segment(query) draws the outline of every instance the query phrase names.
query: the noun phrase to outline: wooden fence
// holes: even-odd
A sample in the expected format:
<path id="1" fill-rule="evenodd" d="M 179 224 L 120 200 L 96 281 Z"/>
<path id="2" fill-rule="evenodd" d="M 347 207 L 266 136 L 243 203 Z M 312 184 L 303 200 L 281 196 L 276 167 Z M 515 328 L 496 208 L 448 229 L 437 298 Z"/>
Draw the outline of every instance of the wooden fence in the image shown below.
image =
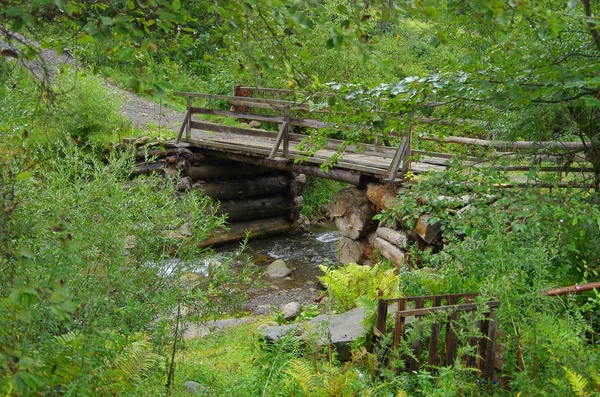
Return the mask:
<path id="1" fill-rule="evenodd" d="M 430 335 L 428 340 L 426 365 L 431 368 L 439 366 L 452 366 L 457 359 L 460 343 L 466 343 L 472 349 L 472 354 L 467 354 L 461 357 L 466 366 L 479 369 L 483 375 L 484 379 L 493 379 L 496 363 L 496 340 L 498 327 L 494 310 L 500 305 L 500 301 L 490 301 L 482 304 L 474 303 L 475 294 L 457 294 L 453 295 L 422 296 L 392 299 L 379 299 L 377 317 L 374 333 L 376 343 L 381 344 L 386 334 L 389 306 L 397 303 L 397 310 L 393 314 L 394 320 L 392 350 L 397 351 L 401 343 L 407 337 L 407 319 L 411 319 L 410 324 L 412 335 L 411 356 L 406 357 L 406 369 L 411 372 L 416 371 L 426 362 L 422 362 L 423 352 L 422 324 L 425 317 L 441 313 L 446 317 L 443 321 L 438 318 L 430 326 Z M 466 341 L 459 340 L 458 333 L 460 329 L 464 330 L 467 337 Z M 483 305 L 483 318 L 476 319 L 476 312 L 481 309 Z M 442 323 L 445 323 L 445 336 L 442 341 Z M 465 327 L 466 322 L 469 326 Z"/>

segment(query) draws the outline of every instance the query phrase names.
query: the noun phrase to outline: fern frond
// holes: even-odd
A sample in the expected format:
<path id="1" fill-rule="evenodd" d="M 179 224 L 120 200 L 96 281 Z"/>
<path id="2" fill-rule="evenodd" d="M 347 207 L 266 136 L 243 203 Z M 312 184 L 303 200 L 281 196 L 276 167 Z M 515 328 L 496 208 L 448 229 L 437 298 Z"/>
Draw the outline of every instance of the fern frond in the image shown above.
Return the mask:
<path id="1" fill-rule="evenodd" d="M 73 343 L 74 342 L 79 340 L 81 336 L 81 332 L 78 330 L 73 330 L 63 334 L 54 336 L 54 340 L 60 344 L 63 345 L 69 345 Z"/>
<path id="2" fill-rule="evenodd" d="M 139 382 L 145 373 L 155 365 L 159 358 L 159 355 L 152 353 L 150 343 L 143 341 L 137 341 L 132 343 L 132 344 L 126 352 L 118 357 L 116 358 L 114 366 L 116 371 L 127 381 L 132 381 Z"/>
<path id="3" fill-rule="evenodd" d="M 396 397 L 408 397 L 408 395 L 406 391 L 402 389 L 398 389 Z"/>
<path id="4" fill-rule="evenodd" d="M 580 397 L 584 397 L 589 396 L 585 390 L 587 388 L 588 382 L 584 377 L 574 371 L 571 370 L 564 366 L 563 367 L 566 374 L 567 379 L 571 386 L 573 392 Z"/>
<path id="5" fill-rule="evenodd" d="M 302 361 L 295 359 L 289 361 L 288 368 L 285 373 L 289 374 L 298 385 L 304 394 L 304 395 L 309 396 L 317 389 L 316 384 L 316 377 L 312 370 L 308 364 Z"/>

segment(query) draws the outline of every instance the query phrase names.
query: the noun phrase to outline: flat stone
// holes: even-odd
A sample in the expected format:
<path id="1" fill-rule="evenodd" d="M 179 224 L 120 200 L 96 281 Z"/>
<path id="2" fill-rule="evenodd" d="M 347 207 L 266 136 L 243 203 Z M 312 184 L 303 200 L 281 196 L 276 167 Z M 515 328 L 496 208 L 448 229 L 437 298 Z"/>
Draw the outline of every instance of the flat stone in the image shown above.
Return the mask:
<path id="1" fill-rule="evenodd" d="M 292 325 L 274 326 L 268 326 L 257 330 L 259 337 L 263 339 L 268 343 L 273 343 L 291 333 L 295 333 L 300 336 L 304 331 L 302 326 L 298 324 L 290 324 Z"/>
<path id="2" fill-rule="evenodd" d="M 269 265 L 267 269 L 267 275 L 272 278 L 283 278 L 289 276 L 292 272 L 287 266 L 283 260 L 279 259 Z"/>
<path id="3" fill-rule="evenodd" d="M 302 308 L 301 304 L 297 302 L 290 302 L 290 303 L 283 305 L 281 308 L 284 320 L 286 320 L 286 321 L 295 319 L 300 313 Z"/>
<path id="4" fill-rule="evenodd" d="M 200 384 L 200 383 L 192 381 L 186 381 L 184 384 L 187 390 L 188 394 L 193 395 L 199 395 L 200 393 L 204 394 L 208 391 L 205 386 Z"/>

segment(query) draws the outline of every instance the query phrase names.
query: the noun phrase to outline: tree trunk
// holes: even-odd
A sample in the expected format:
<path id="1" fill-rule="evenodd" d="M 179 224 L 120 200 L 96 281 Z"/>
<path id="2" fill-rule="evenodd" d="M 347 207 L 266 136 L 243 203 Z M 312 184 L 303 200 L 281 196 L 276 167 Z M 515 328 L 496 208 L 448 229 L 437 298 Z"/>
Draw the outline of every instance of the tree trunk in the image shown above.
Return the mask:
<path id="1" fill-rule="evenodd" d="M 435 243 L 437 239 L 441 234 L 441 222 L 430 223 L 432 216 L 428 214 L 425 214 L 420 216 L 415 224 L 414 230 L 426 243 L 431 244 Z"/>
<path id="2" fill-rule="evenodd" d="M 360 189 L 354 188 L 349 188 L 341 191 L 334 197 L 330 206 L 330 212 L 339 231 L 346 237 L 356 240 L 368 234 L 376 225 L 372 218 L 374 214 L 365 195 Z"/>
<path id="3" fill-rule="evenodd" d="M 236 178 L 260 175 L 271 175 L 279 172 L 267 168 L 243 164 L 237 165 L 230 165 L 232 164 L 223 165 L 205 164 L 205 165 L 189 167 L 188 174 L 193 180 L 211 180 L 225 178 Z"/>
<path id="4" fill-rule="evenodd" d="M 379 252 L 383 257 L 391 261 L 394 266 L 398 267 L 406 264 L 405 256 L 405 252 L 400 249 L 394 245 L 383 239 L 377 236 L 374 241 L 374 246 Z"/>
<path id="5" fill-rule="evenodd" d="M 286 214 L 292 210 L 295 204 L 292 201 L 281 196 L 243 200 L 230 200 L 221 202 L 220 213 L 228 213 L 228 222 L 234 222 L 238 221 L 265 218 Z"/>
<path id="6" fill-rule="evenodd" d="M 193 183 L 194 189 L 202 190 L 207 195 L 212 198 L 221 200 L 256 196 L 269 195 L 282 192 L 287 187 L 290 182 L 291 178 L 287 176 L 282 175 L 278 176 L 271 176 L 261 177 L 254 179 L 248 179 L 232 180 L 220 182 L 204 183 Z"/>
<path id="7" fill-rule="evenodd" d="M 401 249 L 408 249 L 408 238 L 407 234 L 402 231 L 386 227 L 379 227 L 376 232 L 377 236 L 385 240 Z"/>
<path id="8" fill-rule="evenodd" d="M 272 217 L 274 218 L 264 219 L 257 221 L 234 223 L 229 226 L 229 231 L 219 231 L 204 241 L 198 244 L 200 248 L 227 243 L 245 238 L 246 231 L 250 231 L 250 237 L 255 238 L 273 234 L 283 233 L 290 230 L 293 224 L 285 217 Z"/>

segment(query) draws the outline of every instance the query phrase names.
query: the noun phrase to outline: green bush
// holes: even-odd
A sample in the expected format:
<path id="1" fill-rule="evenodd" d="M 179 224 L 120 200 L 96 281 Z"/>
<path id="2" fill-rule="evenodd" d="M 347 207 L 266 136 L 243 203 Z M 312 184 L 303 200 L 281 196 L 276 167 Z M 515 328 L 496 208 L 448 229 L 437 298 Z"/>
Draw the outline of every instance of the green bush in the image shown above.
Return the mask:
<path id="1" fill-rule="evenodd" d="M 66 90 L 65 97 L 59 97 L 58 105 L 55 114 L 55 122 L 58 128 L 63 130 L 72 138 L 84 144 L 93 143 L 106 143 L 121 135 L 122 131 L 128 128 L 130 122 L 119 112 L 124 103 L 124 98 L 111 89 L 100 77 L 87 75 L 81 76 L 66 75 L 60 79 L 58 85 L 60 90 Z"/>
<path id="2" fill-rule="evenodd" d="M 303 191 L 304 204 L 301 212 L 309 218 L 312 219 L 323 219 L 327 213 L 327 206 L 335 195 L 341 190 L 345 188 L 347 184 L 340 182 L 319 178 L 309 177 Z"/>
<path id="3" fill-rule="evenodd" d="M 325 274 L 319 278 L 326 287 L 330 297 L 333 299 L 340 310 L 346 311 L 356 307 L 356 300 L 362 297 L 366 297 L 372 300 L 376 300 L 380 297 L 384 299 L 400 297 L 399 282 L 399 276 L 395 274 L 395 269 L 391 268 L 386 269 L 381 263 L 371 266 L 362 266 L 354 263 L 350 263 L 342 267 L 335 269 L 321 265 L 320 268 Z M 382 295 L 378 294 L 382 291 Z"/>

